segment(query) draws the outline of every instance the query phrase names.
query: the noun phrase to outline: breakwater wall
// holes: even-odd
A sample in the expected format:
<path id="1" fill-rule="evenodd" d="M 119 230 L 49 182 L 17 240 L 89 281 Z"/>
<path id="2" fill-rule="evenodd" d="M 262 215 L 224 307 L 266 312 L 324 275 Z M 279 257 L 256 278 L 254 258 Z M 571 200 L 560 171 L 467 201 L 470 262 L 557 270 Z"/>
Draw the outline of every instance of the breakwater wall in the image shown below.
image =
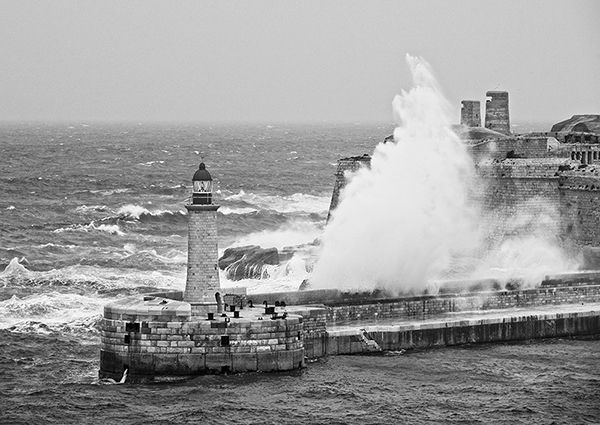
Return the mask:
<path id="1" fill-rule="evenodd" d="M 192 343 L 184 342 L 185 352 L 176 353 L 179 342 L 159 350 L 173 351 L 173 361 L 185 364 L 190 360 L 196 369 L 189 371 L 193 374 L 210 368 L 235 371 L 250 370 L 280 370 L 300 364 L 304 357 L 311 359 L 340 354 L 361 354 L 381 351 L 448 346 L 464 344 L 518 341 L 541 338 L 600 335 L 600 273 L 593 272 L 548 276 L 540 287 L 532 289 L 486 291 L 433 295 L 409 296 L 390 298 L 379 292 L 365 293 L 345 293 L 338 290 L 316 290 L 255 294 L 246 297 L 254 306 L 244 305 L 245 314 L 254 315 L 264 309 L 263 303 L 285 305 L 276 309 L 300 320 L 287 323 L 280 338 L 288 345 L 267 347 L 277 337 L 269 334 L 270 341 L 257 333 L 257 341 L 241 344 L 233 350 L 236 358 L 219 355 L 221 330 L 208 322 L 200 324 L 164 324 L 166 329 L 154 332 L 158 341 L 164 338 L 161 333 L 190 335 L 189 327 L 196 327 L 204 342 L 195 345 L 197 353 L 193 353 Z M 115 325 L 116 339 L 111 339 L 111 334 L 103 333 L 103 344 L 110 344 L 114 354 L 104 353 L 107 364 L 114 364 L 114 374 L 123 369 L 123 364 L 138 361 L 136 344 L 154 344 L 140 335 L 133 345 L 124 343 L 120 334 L 134 318 L 105 314 L 106 330 Z M 143 348 L 146 358 L 139 357 L 139 362 L 154 362 L 136 365 L 147 368 L 160 366 L 165 373 L 169 372 L 170 362 L 162 362 L 162 355 L 159 365 Z M 177 300 L 180 292 L 151 294 Z M 237 339 L 235 328 L 228 331 L 232 344 Z M 240 342 L 247 330 L 240 324 Z M 270 319 L 263 326 L 276 326 Z M 153 323 L 153 327 L 163 328 L 163 324 Z M 117 349 L 119 345 L 123 346 L 122 353 Z M 264 342 L 266 348 L 257 348 Z M 265 331 L 278 332 L 279 328 Z"/>
<path id="2" fill-rule="evenodd" d="M 596 304 L 589 309 L 576 309 L 572 311 L 567 308 L 560 312 L 529 312 L 523 311 L 513 312 L 507 311 L 493 317 L 447 318 L 436 321 L 418 322 L 384 325 L 386 324 L 355 327 L 330 328 L 323 344 L 323 353 L 327 355 L 348 354 L 362 354 L 384 350 L 393 351 L 420 348 L 429 348 L 467 344 L 521 341 L 533 339 L 595 335 L 600 334 L 600 304 Z"/>
<path id="3" fill-rule="evenodd" d="M 318 290 L 283 293 L 257 294 L 249 296 L 259 302 L 263 301 L 285 303 L 287 312 L 304 318 L 304 345 L 306 358 L 316 358 L 328 355 L 364 353 L 385 350 L 395 350 L 476 343 L 525 340 L 539 338 L 600 334 L 600 286 L 597 273 L 574 273 L 564 275 L 548 276 L 541 287 L 532 289 L 471 292 L 467 293 L 414 296 L 387 298 L 379 293 L 344 293 L 337 290 Z"/>
<path id="4" fill-rule="evenodd" d="M 548 305 L 577 304 L 593 302 L 600 302 L 600 284 L 587 283 L 583 276 L 577 284 L 568 285 L 557 278 L 553 280 L 555 286 L 543 286 L 539 288 L 516 290 L 486 291 L 460 294 L 450 294 L 409 296 L 393 298 L 385 297 L 377 293 L 346 293 L 335 290 L 322 290 L 256 294 L 248 297 L 262 303 L 265 299 L 268 303 L 283 302 L 295 312 L 293 305 L 320 304 L 324 308 L 319 314 L 324 315 L 324 320 L 330 325 L 337 325 L 357 321 L 391 319 L 420 320 L 442 314 L 472 311 L 538 307 Z"/>

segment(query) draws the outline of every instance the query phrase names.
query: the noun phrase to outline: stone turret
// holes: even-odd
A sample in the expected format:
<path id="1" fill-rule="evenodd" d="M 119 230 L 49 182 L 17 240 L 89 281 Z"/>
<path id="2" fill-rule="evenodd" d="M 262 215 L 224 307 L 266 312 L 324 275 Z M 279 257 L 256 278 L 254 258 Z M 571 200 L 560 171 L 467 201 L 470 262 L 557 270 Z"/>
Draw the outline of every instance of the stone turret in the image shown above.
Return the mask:
<path id="1" fill-rule="evenodd" d="M 506 135 L 510 135 L 509 103 L 509 99 L 508 92 L 504 91 L 488 91 L 485 95 L 489 98 L 486 102 L 485 127 L 489 129 Z"/>
<path id="2" fill-rule="evenodd" d="M 460 123 L 465 126 L 470 127 L 481 127 L 481 120 L 480 111 L 481 109 L 479 101 L 467 100 L 462 100 L 461 103 L 461 119 Z"/>
<path id="3" fill-rule="evenodd" d="M 184 296 L 184 301 L 191 304 L 192 314 L 202 315 L 211 312 L 217 312 L 220 308 L 221 301 L 218 260 L 217 210 L 220 206 L 212 204 L 212 189 L 213 183 L 211 175 L 206 169 L 205 164 L 201 163 L 193 178 L 193 184 L 192 203 L 185 206 L 188 211 L 188 263 L 186 285 Z"/>

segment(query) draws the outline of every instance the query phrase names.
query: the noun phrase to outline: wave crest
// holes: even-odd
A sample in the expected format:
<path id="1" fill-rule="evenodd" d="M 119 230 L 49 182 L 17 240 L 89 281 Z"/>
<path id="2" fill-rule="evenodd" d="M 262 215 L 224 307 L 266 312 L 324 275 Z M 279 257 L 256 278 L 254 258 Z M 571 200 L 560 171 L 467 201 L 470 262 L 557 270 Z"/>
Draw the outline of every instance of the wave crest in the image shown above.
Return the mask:
<path id="1" fill-rule="evenodd" d="M 330 194 L 319 196 L 300 193 L 296 193 L 286 196 L 282 196 L 263 194 L 247 193 L 242 189 L 236 194 L 230 195 L 223 198 L 224 200 L 241 202 L 258 207 L 259 209 L 275 211 L 281 213 L 299 213 L 312 214 L 310 213 L 324 214 L 328 211 L 330 199 Z"/>

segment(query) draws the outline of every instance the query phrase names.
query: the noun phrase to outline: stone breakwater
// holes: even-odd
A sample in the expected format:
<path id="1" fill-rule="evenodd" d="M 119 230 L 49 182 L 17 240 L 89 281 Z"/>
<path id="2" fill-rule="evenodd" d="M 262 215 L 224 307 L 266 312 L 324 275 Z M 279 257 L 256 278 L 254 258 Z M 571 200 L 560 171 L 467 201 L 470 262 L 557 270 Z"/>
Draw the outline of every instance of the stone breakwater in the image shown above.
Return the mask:
<path id="1" fill-rule="evenodd" d="M 316 358 L 328 355 L 367 353 L 375 351 L 433 347 L 437 346 L 524 340 L 542 338 L 600 334 L 600 285 L 598 273 L 577 273 L 547 277 L 540 288 L 521 290 L 501 290 L 389 298 L 380 293 L 345 293 L 335 290 L 321 290 L 251 295 L 252 300 L 273 302 L 277 299 L 286 303 L 288 312 L 304 317 L 304 350 L 307 358 Z M 305 306 L 293 304 L 313 304 Z"/>
<path id="2" fill-rule="evenodd" d="M 600 334 L 600 302 L 589 305 L 578 305 L 564 306 L 556 311 L 556 308 L 535 310 L 527 309 L 518 309 L 510 311 L 492 311 L 480 313 L 459 313 L 443 318 L 397 323 L 383 321 L 378 324 L 332 327 L 328 331 L 324 346 L 324 355 L 347 354 L 359 354 L 385 350 L 402 350 L 420 348 L 429 348 L 467 344 L 518 341 L 543 338 L 566 337 Z"/>
<path id="3" fill-rule="evenodd" d="M 177 292 L 128 297 L 105 307 L 101 328 L 101 376 L 118 379 L 126 368 L 132 380 L 190 376 L 208 373 L 285 371 L 304 367 L 306 358 L 312 359 L 330 355 L 355 354 L 480 343 L 519 341 L 541 338 L 600 335 L 600 285 L 598 273 L 583 273 L 574 275 L 554 276 L 537 289 L 488 291 L 389 298 L 380 293 L 344 293 L 334 290 L 321 290 L 263 294 L 224 296 L 229 300 L 236 299 L 235 306 L 226 306 L 227 313 L 215 315 L 212 319 L 192 315 L 190 304 L 182 301 L 182 292 Z"/>

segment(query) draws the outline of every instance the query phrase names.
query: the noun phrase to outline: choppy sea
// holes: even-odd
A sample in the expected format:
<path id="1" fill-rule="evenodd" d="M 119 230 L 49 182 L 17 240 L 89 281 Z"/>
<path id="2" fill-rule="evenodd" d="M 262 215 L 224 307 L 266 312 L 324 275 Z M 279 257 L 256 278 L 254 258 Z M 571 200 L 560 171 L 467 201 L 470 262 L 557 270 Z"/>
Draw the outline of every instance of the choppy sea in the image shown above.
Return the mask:
<path id="1" fill-rule="evenodd" d="M 289 374 L 256 374 L 200 377 L 183 382 L 148 385 L 102 385 L 98 382 L 99 336 L 96 326 L 104 304 L 121 296 L 159 289 L 184 289 L 187 250 L 185 203 L 191 191 L 191 177 L 202 160 L 216 180 L 220 249 L 249 244 L 278 248 L 309 243 L 318 238 L 326 220 L 337 158 L 372 152 L 376 144 L 393 131 L 391 125 L 316 125 L 100 124 L 96 123 L 30 124 L 0 124 L 0 423 L 56 424 L 71 423 L 485 423 L 600 423 L 600 339 L 563 340 L 431 350 L 381 356 L 341 356 L 311 363 L 307 369 Z M 297 257 L 269 270 L 269 277 L 233 282 L 221 275 L 223 286 L 244 285 L 251 292 L 297 289 L 310 268 L 305 258 Z"/>

